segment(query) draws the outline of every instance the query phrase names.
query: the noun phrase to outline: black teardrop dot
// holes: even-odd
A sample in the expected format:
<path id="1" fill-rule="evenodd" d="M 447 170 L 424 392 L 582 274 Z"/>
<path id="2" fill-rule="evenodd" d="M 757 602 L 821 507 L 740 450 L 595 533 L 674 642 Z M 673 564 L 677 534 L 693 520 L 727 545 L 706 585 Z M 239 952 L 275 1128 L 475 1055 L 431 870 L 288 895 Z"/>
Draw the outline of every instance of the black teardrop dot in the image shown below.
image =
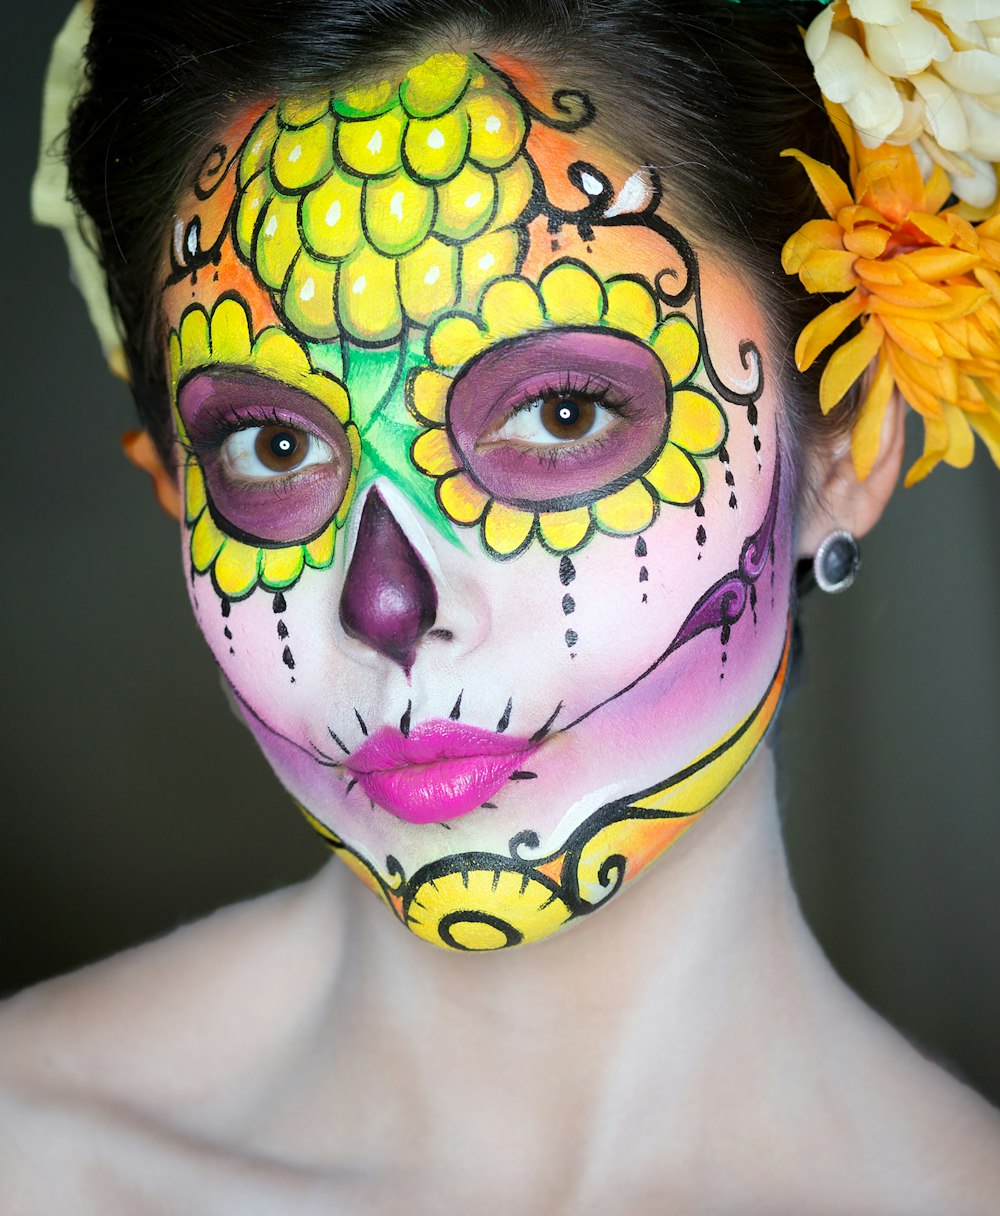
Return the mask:
<path id="1" fill-rule="evenodd" d="M 759 456 L 762 447 L 758 427 L 758 411 L 754 402 L 749 402 L 747 409 L 747 418 L 752 430 L 754 451 L 758 454 L 758 470 L 762 468 Z"/>
<path id="2" fill-rule="evenodd" d="M 232 632 L 227 625 L 224 629 L 224 635 L 227 640 L 231 641 L 233 637 Z"/>
<path id="3" fill-rule="evenodd" d="M 644 538 L 640 535 L 636 540 L 635 549 L 635 556 L 639 558 L 646 558 L 648 551 Z"/>
<path id="4" fill-rule="evenodd" d="M 289 632 L 287 627 L 283 620 L 279 620 L 277 623 L 277 635 L 279 639 L 284 640 L 288 638 Z"/>
<path id="5" fill-rule="evenodd" d="M 285 612 L 287 607 L 286 601 L 284 595 L 280 591 L 275 593 L 273 600 L 272 609 L 275 614 L 279 614 Z"/>
<path id="6" fill-rule="evenodd" d="M 757 594 L 755 584 L 751 584 L 749 594 L 749 599 L 753 623 L 756 626 L 758 622 L 756 607 L 757 603 Z"/>
<path id="7" fill-rule="evenodd" d="M 229 618 L 231 611 L 231 603 L 229 599 L 224 596 L 221 600 L 221 613 L 224 618 Z"/>
<path id="8" fill-rule="evenodd" d="M 707 533 L 704 525 L 700 524 L 699 525 L 696 532 L 696 540 L 699 547 L 704 546 L 707 540 Z"/>
<path id="9" fill-rule="evenodd" d="M 509 698 L 504 711 L 499 721 L 496 729 L 498 733 L 503 733 L 508 729 L 512 711 L 512 699 Z"/>
<path id="10" fill-rule="evenodd" d="M 730 640 L 731 631 L 731 627 L 729 623 L 725 623 L 722 627 L 720 640 L 723 647 L 727 646 Z"/>
<path id="11" fill-rule="evenodd" d="M 565 640 L 567 647 L 571 648 L 576 645 L 578 638 L 577 632 L 571 629 L 567 629 L 565 635 Z"/>
<path id="12" fill-rule="evenodd" d="M 284 648 L 282 655 L 282 660 L 287 667 L 292 671 L 295 667 L 295 662 L 290 647 L 286 645 Z"/>
<path id="13" fill-rule="evenodd" d="M 640 568 L 639 575 L 639 582 L 644 583 L 648 581 L 649 575 L 647 567 L 644 565 Z"/>
<path id="14" fill-rule="evenodd" d="M 562 600 L 562 610 L 565 616 L 574 613 L 576 605 L 575 601 L 571 595 L 565 594 Z"/>
<path id="15" fill-rule="evenodd" d="M 729 507 L 732 509 L 736 509 L 738 505 L 737 498 L 734 492 L 731 492 L 729 500 Z"/>
<path id="16" fill-rule="evenodd" d="M 700 518 L 704 518 L 706 511 L 703 500 L 699 497 L 694 501 L 694 509 L 696 517 Z"/>
<path id="17" fill-rule="evenodd" d="M 564 555 L 560 560 L 559 571 L 559 580 L 563 586 L 567 586 L 572 583 L 576 576 L 576 571 L 572 562 L 568 556 Z"/>

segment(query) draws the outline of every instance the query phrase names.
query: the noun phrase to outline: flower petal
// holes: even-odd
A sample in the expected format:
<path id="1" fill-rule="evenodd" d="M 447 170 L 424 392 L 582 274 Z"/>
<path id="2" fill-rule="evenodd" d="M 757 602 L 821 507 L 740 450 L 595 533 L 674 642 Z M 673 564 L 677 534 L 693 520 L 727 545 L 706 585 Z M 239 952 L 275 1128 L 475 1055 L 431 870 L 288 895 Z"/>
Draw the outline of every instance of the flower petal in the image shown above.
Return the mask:
<path id="1" fill-rule="evenodd" d="M 533 513 L 527 512 L 493 500 L 489 507 L 483 525 L 483 539 L 488 549 L 500 556 L 511 556 L 521 549 L 529 541 L 535 518 Z"/>
<path id="2" fill-rule="evenodd" d="M 877 354 L 884 340 L 884 332 L 877 320 L 869 319 L 857 335 L 833 353 L 822 375 L 820 386 L 820 404 L 823 414 L 827 413 L 838 403 Z"/>
<path id="3" fill-rule="evenodd" d="M 452 521 L 462 525 L 470 525 L 478 522 L 490 500 L 488 495 L 471 482 L 463 472 L 459 471 L 446 477 L 438 483 L 437 494 L 439 502 L 444 512 Z"/>
<path id="4" fill-rule="evenodd" d="M 653 488 L 662 501 L 677 504 L 686 505 L 698 498 L 704 489 L 701 473 L 693 460 L 676 446 L 668 442 L 657 461 L 645 475 L 645 479 Z"/>
<path id="5" fill-rule="evenodd" d="M 423 472 L 436 477 L 454 471 L 458 464 L 450 445 L 446 431 L 442 426 L 422 432 L 413 443 L 412 452 L 412 460 Z"/>
<path id="6" fill-rule="evenodd" d="M 894 387 L 894 381 L 889 361 L 883 351 L 879 358 L 876 372 L 852 429 L 851 440 L 852 459 L 858 479 L 863 482 L 871 471 L 879 452 L 883 417 Z"/>
<path id="7" fill-rule="evenodd" d="M 539 514 L 539 530 L 543 542 L 548 548 L 557 552 L 565 552 L 576 549 L 588 536 L 591 526 L 591 513 L 585 506 L 566 511 Z"/>
<path id="8" fill-rule="evenodd" d="M 335 527 L 332 522 L 320 535 L 304 547 L 304 555 L 306 564 L 313 568 L 321 569 L 329 566 L 333 558 L 335 539 Z"/>
<path id="9" fill-rule="evenodd" d="M 204 573 L 218 554 L 226 540 L 214 521 L 210 512 L 206 509 L 198 519 L 191 533 L 190 545 L 192 565 L 200 573 Z"/>
<path id="10" fill-rule="evenodd" d="M 658 316 L 656 301 L 648 290 L 640 283 L 632 279 L 616 279 L 607 284 L 607 308 L 604 318 L 604 325 L 628 333 L 643 340 L 648 340 L 656 327 Z"/>
<path id="11" fill-rule="evenodd" d="M 824 349 L 837 339 L 846 328 L 866 310 L 867 300 L 860 292 L 856 291 L 848 297 L 830 306 L 805 326 L 800 335 L 795 350 L 796 365 L 800 371 L 806 371 Z"/>
<path id="12" fill-rule="evenodd" d="M 595 521 L 602 530 L 611 534 L 632 535 L 649 526 L 656 514 L 656 504 L 649 491 L 638 479 L 619 491 L 592 503 L 592 509 Z"/>
<path id="13" fill-rule="evenodd" d="M 213 570 L 214 581 L 221 594 L 232 599 L 244 598 L 256 585 L 258 574 L 261 550 L 228 537 L 225 544 L 216 558 Z"/>
<path id="14" fill-rule="evenodd" d="M 263 549 L 261 553 L 260 576 L 263 584 L 272 589 L 288 587 L 298 579 L 304 566 L 304 553 L 301 545 L 274 549 Z"/>
<path id="15" fill-rule="evenodd" d="M 542 328 L 544 324 L 541 302 L 536 287 L 526 279 L 505 279 L 490 285 L 483 294 L 481 305 L 481 316 L 492 340 L 497 341 Z"/>
<path id="16" fill-rule="evenodd" d="M 412 414 L 421 422 L 431 425 L 439 425 L 444 423 L 448 396 L 453 381 L 450 377 L 434 369 L 424 368 L 412 374 L 409 383 L 408 405 Z"/>
<path id="17" fill-rule="evenodd" d="M 473 319 L 467 316 L 454 316 L 444 318 L 434 329 L 430 336 L 428 348 L 431 359 L 440 367 L 458 367 L 482 352 L 489 343 L 487 338 Z"/>
<path id="18" fill-rule="evenodd" d="M 854 203 L 854 199 L 845 183 L 832 168 L 795 149 L 786 149 L 780 155 L 795 158 L 805 169 L 816 192 L 829 216 L 835 217 L 839 210 Z"/>
<path id="19" fill-rule="evenodd" d="M 590 326 L 597 325 L 605 314 L 606 300 L 603 284 L 597 276 L 581 265 L 567 261 L 554 264 L 541 275 L 539 287 L 546 317 L 555 324 L 566 326 L 573 325 Z"/>
<path id="20" fill-rule="evenodd" d="M 664 320 L 656 330 L 651 340 L 650 345 L 662 364 L 672 385 L 676 385 L 688 380 L 697 368 L 701 354 L 698 334 L 692 323 L 682 314 L 674 314 Z"/>
<path id="21" fill-rule="evenodd" d="M 711 398 L 696 390 L 682 390 L 674 394 L 669 430 L 670 442 L 690 453 L 705 455 L 715 452 L 726 438 L 726 421 L 717 403 Z"/>

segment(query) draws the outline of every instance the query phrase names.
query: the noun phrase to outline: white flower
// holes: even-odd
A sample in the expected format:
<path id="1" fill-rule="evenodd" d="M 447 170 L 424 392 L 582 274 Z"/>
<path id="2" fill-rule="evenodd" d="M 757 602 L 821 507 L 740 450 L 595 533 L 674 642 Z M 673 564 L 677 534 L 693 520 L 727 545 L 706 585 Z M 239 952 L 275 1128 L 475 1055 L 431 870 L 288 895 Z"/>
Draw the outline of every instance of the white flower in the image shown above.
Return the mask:
<path id="1" fill-rule="evenodd" d="M 996 162 L 1000 161 L 1000 0 L 834 0 L 810 25 L 804 41 L 821 91 L 827 99 L 843 106 L 862 140 L 871 148 L 883 143 L 912 146 L 946 169 L 957 197 L 979 208 L 991 205 L 997 196 Z"/>

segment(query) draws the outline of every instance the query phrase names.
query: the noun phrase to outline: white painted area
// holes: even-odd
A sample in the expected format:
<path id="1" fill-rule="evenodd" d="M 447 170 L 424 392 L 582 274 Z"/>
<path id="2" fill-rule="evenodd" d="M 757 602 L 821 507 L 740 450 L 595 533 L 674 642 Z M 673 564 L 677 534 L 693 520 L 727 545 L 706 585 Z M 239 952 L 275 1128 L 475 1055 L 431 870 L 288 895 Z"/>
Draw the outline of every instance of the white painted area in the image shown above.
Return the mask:
<path id="1" fill-rule="evenodd" d="M 404 212 L 403 208 L 404 202 L 404 195 L 403 191 L 396 191 L 393 195 L 390 201 L 389 208 L 390 213 L 401 222 L 404 218 Z"/>
<path id="2" fill-rule="evenodd" d="M 581 176 L 581 183 L 584 190 L 587 194 L 595 197 L 600 195 L 603 190 L 603 186 L 601 182 L 591 174 L 583 173 Z"/>
<path id="3" fill-rule="evenodd" d="M 366 287 L 366 275 L 360 275 L 352 286 L 352 292 L 356 295 L 363 293 Z"/>
<path id="4" fill-rule="evenodd" d="M 430 286 L 434 284 L 440 279 L 441 273 L 440 267 L 436 265 L 428 269 L 424 276 L 424 280 L 425 284 Z"/>
<path id="5" fill-rule="evenodd" d="M 487 271 L 492 268 L 495 263 L 495 258 L 493 254 L 487 253 L 480 257 L 478 261 L 478 266 L 480 270 Z"/>
<path id="6" fill-rule="evenodd" d="M 438 150 L 445 146 L 445 138 L 442 132 L 436 127 L 431 130 L 427 137 L 427 145 L 433 149 Z"/>
<path id="7" fill-rule="evenodd" d="M 265 235 L 268 237 L 273 237 L 277 231 L 278 227 L 278 218 L 276 213 L 272 213 L 265 227 Z"/>
<path id="8" fill-rule="evenodd" d="M 288 156 L 289 162 L 294 163 L 298 161 L 302 154 L 302 148 L 300 144 L 297 144 L 291 151 Z"/>
<path id="9" fill-rule="evenodd" d="M 315 294 L 315 283 L 313 277 L 310 276 L 304 283 L 299 294 L 301 300 L 307 302 L 313 298 Z"/>
<path id="10" fill-rule="evenodd" d="M 333 228 L 340 221 L 342 213 L 341 203 L 338 199 L 334 199 L 327 210 L 325 217 L 326 225 Z"/>
<path id="11" fill-rule="evenodd" d="M 502 128 L 502 121 L 497 115 L 490 115 L 486 120 L 484 125 L 487 132 L 491 134 L 495 134 Z"/>
<path id="12" fill-rule="evenodd" d="M 653 192 L 648 170 L 640 169 L 635 172 L 626 180 L 613 203 L 604 213 L 606 217 L 643 211 L 652 200 Z"/>
<path id="13" fill-rule="evenodd" d="M 381 151 L 383 144 L 383 139 L 381 129 L 376 129 L 366 146 L 369 151 L 372 155 L 376 155 Z"/>
<path id="14" fill-rule="evenodd" d="M 465 200 L 465 205 L 467 209 L 472 209 L 478 206 L 482 199 L 482 191 L 476 191 L 468 196 Z"/>

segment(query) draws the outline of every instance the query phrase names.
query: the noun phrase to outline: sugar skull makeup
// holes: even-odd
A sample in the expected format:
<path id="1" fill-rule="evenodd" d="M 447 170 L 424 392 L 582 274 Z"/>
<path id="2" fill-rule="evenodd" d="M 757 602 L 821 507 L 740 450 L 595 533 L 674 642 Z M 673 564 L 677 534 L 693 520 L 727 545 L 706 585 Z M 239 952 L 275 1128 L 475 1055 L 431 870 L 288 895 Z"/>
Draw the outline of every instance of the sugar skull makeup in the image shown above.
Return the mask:
<path id="1" fill-rule="evenodd" d="M 754 333 L 762 327 L 743 280 L 706 262 L 663 216 L 664 185 L 653 171 L 623 165 L 588 134 L 596 113 L 588 97 L 565 87 L 550 96 L 517 64 L 442 53 L 395 80 L 307 100 L 286 100 L 237 121 L 210 155 L 179 209 L 164 296 L 177 437 L 184 450 L 184 542 L 192 602 L 201 627 L 262 748 L 314 827 L 413 933 L 447 949 L 488 950 L 539 939 L 603 906 L 687 829 L 746 762 L 775 714 L 787 663 L 790 571 L 789 477 L 781 470 L 776 403 L 766 395 Z"/>

